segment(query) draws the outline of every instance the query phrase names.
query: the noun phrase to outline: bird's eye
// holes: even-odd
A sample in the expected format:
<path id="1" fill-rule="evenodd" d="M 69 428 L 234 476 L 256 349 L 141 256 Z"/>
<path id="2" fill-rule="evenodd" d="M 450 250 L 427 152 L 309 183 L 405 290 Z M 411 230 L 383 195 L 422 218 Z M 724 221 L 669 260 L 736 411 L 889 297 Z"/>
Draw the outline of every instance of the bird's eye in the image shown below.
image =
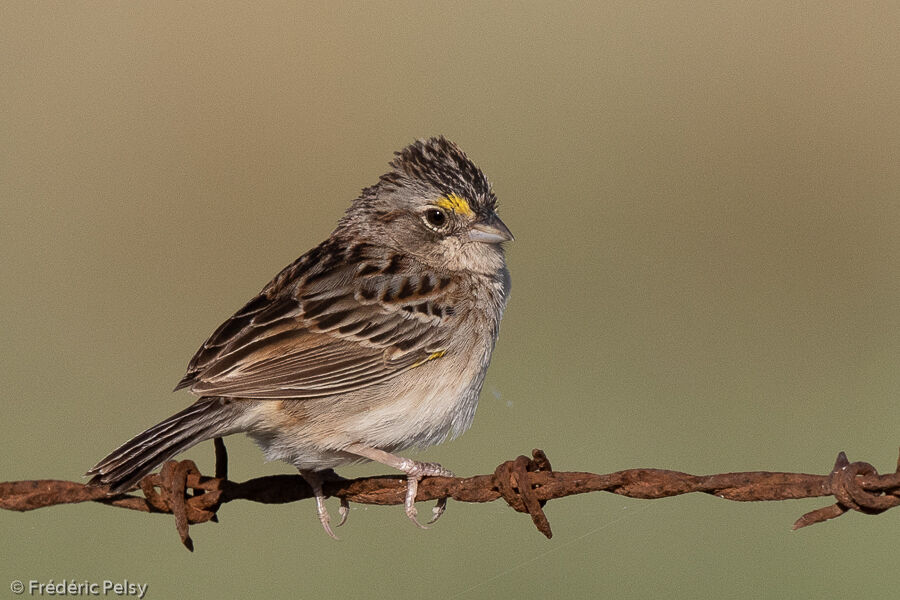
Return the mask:
<path id="1" fill-rule="evenodd" d="M 441 229 L 447 224 L 447 215 L 442 209 L 436 208 L 429 208 L 424 214 L 424 218 L 427 224 L 433 229 Z"/>

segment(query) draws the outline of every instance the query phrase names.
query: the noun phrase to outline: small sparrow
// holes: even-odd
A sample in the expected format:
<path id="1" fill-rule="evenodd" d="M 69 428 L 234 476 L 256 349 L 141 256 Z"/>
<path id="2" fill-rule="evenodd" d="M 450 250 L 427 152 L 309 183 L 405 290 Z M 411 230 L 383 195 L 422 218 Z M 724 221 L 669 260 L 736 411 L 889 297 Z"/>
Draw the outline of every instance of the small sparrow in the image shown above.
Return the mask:
<path id="1" fill-rule="evenodd" d="M 406 459 L 395 452 L 435 445 L 470 428 L 511 285 L 502 246 L 514 237 L 495 212 L 496 198 L 486 177 L 454 143 L 438 137 L 417 141 L 396 154 L 388 172 L 359 195 L 327 239 L 282 270 L 258 294 L 219 327 L 196 352 L 176 390 L 188 389 L 200 398 L 192 405 L 127 441 L 88 471 L 91 484 L 108 486 L 110 493 L 126 492 L 164 461 L 204 440 L 242 432 L 254 439 L 269 460 L 281 459 L 295 466 L 314 491 L 318 516 L 326 532 L 334 538 L 322 488 L 323 475 L 332 476 L 334 467 L 369 460 L 394 468 L 407 474 L 406 514 L 417 525 L 416 495 L 418 483 L 424 476 L 453 476 L 440 465 Z M 432 522 L 442 514 L 444 502 L 437 503 Z M 342 502 L 340 524 L 346 520 L 348 506 Z"/>

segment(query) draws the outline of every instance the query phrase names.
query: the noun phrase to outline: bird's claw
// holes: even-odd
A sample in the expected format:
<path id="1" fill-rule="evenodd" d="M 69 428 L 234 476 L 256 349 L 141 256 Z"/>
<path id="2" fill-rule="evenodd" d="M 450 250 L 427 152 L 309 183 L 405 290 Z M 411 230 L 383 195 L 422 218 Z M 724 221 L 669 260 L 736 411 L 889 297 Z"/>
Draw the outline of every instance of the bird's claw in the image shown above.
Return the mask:
<path id="1" fill-rule="evenodd" d="M 326 533 L 334 540 L 340 539 L 335 534 L 330 524 L 330 517 L 325 504 L 325 497 L 322 485 L 322 478 L 319 473 L 312 471 L 305 471 L 301 470 L 300 474 L 312 489 L 315 498 L 317 514 L 321 524 Z M 346 516 L 344 512 L 344 501 L 342 498 L 341 513 L 342 518 L 339 525 L 343 524 L 346 520 Z"/>
<path id="2" fill-rule="evenodd" d="M 336 526 L 339 527 L 345 524 L 348 518 L 350 509 L 349 505 L 349 501 L 345 498 L 340 498 L 340 504 L 339 511 L 340 519 Z"/>
<path id="3" fill-rule="evenodd" d="M 317 495 L 316 499 L 317 511 L 318 517 L 325 531 L 332 539 L 337 540 L 339 539 L 333 531 L 330 524 L 330 517 L 325 506 L 324 500 L 324 496 Z M 344 518 L 338 525 L 342 524 L 346 519 Z"/>
<path id="4" fill-rule="evenodd" d="M 453 473 L 436 463 L 413 462 L 412 466 L 407 472 L 407 491 L 405 499 L 405 511 L 408 518 L 418 527 L 422 529 L 429 529 L 428 525 L 433 524 L 443 513 L 446 507 L 447 499 L 443 498 L 439 499 L 433 510 L 433 518 L 424 525 L 418 521 L 418 512 L 415 506 L 415 500 L 417 493 L 419 481 L 424 477 L 430 476 L 453 477 Z"/>
<path id="5" fill-rule="evenodd" d="M 435 505 L 432 509 L 433 515 L 432 519 L 428 521 L 428 525 L 435 523 L 443 514 L 446 508 L 447 502 L 447 498 L 445 497 L 437 500 Z"/>

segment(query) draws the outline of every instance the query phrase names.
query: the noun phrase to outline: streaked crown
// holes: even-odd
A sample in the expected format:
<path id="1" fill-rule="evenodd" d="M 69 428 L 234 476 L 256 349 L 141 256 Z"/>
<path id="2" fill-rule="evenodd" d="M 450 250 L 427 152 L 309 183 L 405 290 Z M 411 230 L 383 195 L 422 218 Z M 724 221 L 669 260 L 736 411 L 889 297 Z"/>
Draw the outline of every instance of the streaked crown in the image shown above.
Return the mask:
<path id="1" fill-rule="evenodd" d="M 383 189 L 413 187 L 418 187 L 423 183 L 437 189 L 445 198 L 449 208 L 462 213 L 469 211 L 485 216 L 495 210 L 496 198 L 486 177 L 457 145 L 441 136 L 423 140 L 419 140 L 396 153 L 396 157 L 389 163 L 393 170 L 381 176 L 380 185 Z"/>

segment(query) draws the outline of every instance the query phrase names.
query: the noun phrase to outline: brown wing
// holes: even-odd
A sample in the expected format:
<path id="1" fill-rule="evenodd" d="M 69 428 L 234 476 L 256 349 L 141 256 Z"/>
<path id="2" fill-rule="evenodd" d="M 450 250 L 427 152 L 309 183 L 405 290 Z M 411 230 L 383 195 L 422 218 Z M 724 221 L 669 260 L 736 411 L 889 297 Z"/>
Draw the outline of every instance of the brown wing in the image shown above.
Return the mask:
<path id="1" fill-rule="evenodd" d="M 424 271 L 399 255 L 380 259 L 367 255 L 372 247 L 360 244 L 349 248 L 323 245 L 307 254 L 279 274 L 262 292 L 217 329 L 196 353 L 177 389 L 188 387 L 197 395 L 254 398 L 311 398 L 355 390 L 389 378 L 436 356 L 447 346 L 447 321 L 453 318 L 453 306 L 447 301 L 456 287 L 451 278 Z"/>

